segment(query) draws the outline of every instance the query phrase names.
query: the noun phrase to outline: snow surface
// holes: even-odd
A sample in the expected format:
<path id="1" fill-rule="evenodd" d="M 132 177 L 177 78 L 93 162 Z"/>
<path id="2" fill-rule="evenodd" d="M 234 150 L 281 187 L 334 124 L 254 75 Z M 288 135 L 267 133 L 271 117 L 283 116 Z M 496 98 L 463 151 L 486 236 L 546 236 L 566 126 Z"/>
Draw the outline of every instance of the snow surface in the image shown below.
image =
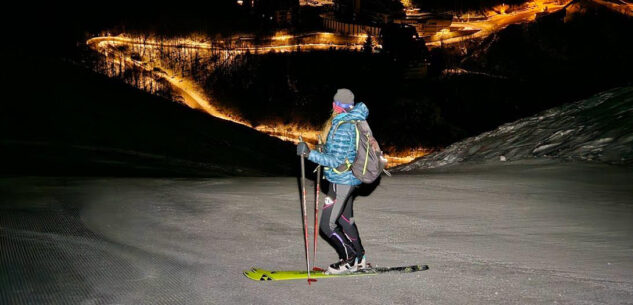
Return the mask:
<path id="1" fill-rule="evenodd" d="M 537 115 L 503 125 L 496 129 L 456 143 L 441 151 L 431 154 L 411 163 L 398 167 L 394 171 L 409 171 L 418 169 L 433 168 L 471 161 L 509 161 L 538 158 L 591 161 L 613 164 L 633 164 L 633 87 L 624 87 L 603 92 L 585 100 L 551 109 Z"/>
<path id="2" fill-rule="evenodd" d="M 385 178 L 369 197 L 357 197 L 355 215 L 370 262 L 381 267 L 421 263 L 430 265 L 430 270 L 413 274 L 392 274 L 373 277 L 321 280 L 309 287 L 305 281 L 277 282 L 256 282 L 243 277 L 242 271 L 253 266 L 274 269 L 303 269 L 305 265 L 297 180 L 293 178 L 239 178 L 205 179 L 8 177 L 0 179 L 0 304 L 555 304 L 624 304 L 633 302 L 633 173 L 629 168 L 577 162 L 529 161 L 457 166 Z M 322 267 L 336 260 L 334 251 L 321 239 L 316 262 Z"/>

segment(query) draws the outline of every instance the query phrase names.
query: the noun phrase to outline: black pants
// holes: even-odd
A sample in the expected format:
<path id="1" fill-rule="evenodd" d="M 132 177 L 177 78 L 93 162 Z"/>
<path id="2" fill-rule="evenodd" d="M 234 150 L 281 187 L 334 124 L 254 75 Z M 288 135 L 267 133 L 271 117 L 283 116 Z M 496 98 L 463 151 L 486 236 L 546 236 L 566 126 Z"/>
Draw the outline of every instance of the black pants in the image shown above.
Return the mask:
<path id="1" fill-rule="evenodd" d="M 324 205 L 322 209 L 322 213 L 320 221 L 320 231 L 323 236 L 336 250 L 340 259 L 349 259 L 355 256 L 361 258 L 365 252 L 360 239 L 357 227 L 354 221 L 353 212 L 353 202 L 354 198 L 353 193 L 357 186 L 330 183 Z"/>

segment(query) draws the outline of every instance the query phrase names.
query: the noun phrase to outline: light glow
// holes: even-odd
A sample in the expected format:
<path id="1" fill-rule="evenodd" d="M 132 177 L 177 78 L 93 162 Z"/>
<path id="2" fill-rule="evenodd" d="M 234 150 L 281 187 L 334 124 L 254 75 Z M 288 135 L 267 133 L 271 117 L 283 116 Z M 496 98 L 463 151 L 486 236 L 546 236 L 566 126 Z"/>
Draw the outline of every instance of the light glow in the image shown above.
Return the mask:
<path id="1" fill-rule="evenodd" d="M 317 32 L 298 35 L 292 35 L 285 32 L 279 32 L 256 46 L 252 35 L 240 35 L 225 39 L 213 40 L 201 35 L 169 39 L 158 39 L 148 36 L 138 36 L 128 35 L 110 36 L 108 32 L 102 36 L 89 39 L 87 45 L 104 56 L 106 66 L 105 73 L 109 76 L 122 75 L 124 71 L 131 68 L 141 72 L 146 78 L 136 78 L 133 84 L 143 90 L 147 88 L 152 92 L 166 85 L 177 96 L 182 98 L 181 102 L 191 108 L 203 111 L 215 117 L 249 127 L 280 139 L 297 143 L 301 135 L 308 143 L 316 144 L 319 131 L 290 124 L 265 124 L 254 126 L 239 115 L 222 108 L 207 95 L 197 81 L 185 75 L 186 69 L 191 69 L 191 61 L 214 59 L 217 64 L 230 64 L 239 55 L 249 53 L 288 52 L 336 49 L 343 50 L 361 50 L 368 36 L 367 34 L 345 36 L 328 32 Z M 511 24 L 531 21 L 546 8 L 550 13 L 561 9 L 572 0 L 532 0 L 512 9 L 512 13 L 507 13 L 510 7 L 505 5 L 495 8 L 499 11 L 488 11 L 485 18 L 474 18 L 470 21 L 471 16 L 477 16 L 477 12 L 468 12 L 466 20 L 453 22 L 450 29 L 443 29 L 427 39 L 427 46 L 434 47 L 444 44 L 457 43 L 467 39 L 482 38 L 502 29 Z M 410 162 L 429 153 L 430 149 L 419 148 L 386 154 L 390 167 Z M 409 1 L 402 1 L 408 12 L 419 12 Z M 451 28 L 467 30 L 467 35 Z M 375 46 L 380 49 L 380 45 Z"/>
<path id="2" fill-rule="evenodd" d="M 306 43 L 298 45 L 278 45 L 262 47 L 247 46 L 228 48 L 218 47 L 225 43 L 221 41 L 212 42 L 199 37 L 195 38 L 191 37 L 159 41 L 148 37 L 139 37 L 127 35 L 96 37 L 88 40 L 87 45 L 92 49 L 102 54 L 112 67 L 117 68 L 112 75 L 123 72 L 117 67 L 121 66 L 125 69 L 132 68 L 143 73 L 150 74 L 152 78 L 146 78 L 137 86 L 146 86 L 145 82 L 158 79 L 169 85 L 173 93 L 182 98 L 182 103 L 193 109 L 203 111 L 212 116 L 252 128 L 258 131 L 283 140 L 298 143 L 300 137 L 312 145 L 316 145 L 320 130 L 311 129 L 291 124 L 262 124 L 255 127 L 238 114 L 227 111 L 216 105 L 212 98 L 205 93 L 201 86 L 192 79 L 181 75 L 176 69 L 171 68 L 168 59 L 162 59 L 157 54 L 172 54 L 175 49 L 190 56 L 202 54 L 206 56 L 221 56 L 221 62 L 228 62 L 237 55 L 256 50 L 275 51 L 283 52 L 293 50 L 298 47 L 309 49 L 330 48 L 333 44 L 324 42 L 328 38 L 341 42 L 342 37 L 330 33 L 315 33 L 307 35 L 308 40 L 323 41 L 322 43 Z M 425 149 L 415 149 L 408 154 L 401 152 L 386 156 L 389 167 L 400 165 L 424 154 Z M 363 43 L 367 35 L 358 35 L 358 37 L 349 37 L 348 41 Z M 281 39 L 270 39 L 274 41 L 286 41 L 295 37 L 285 37 L 290 35 L 280 34 Z M 347 44 L 340 47 L 349 49 L 357 46 Z M 132 53 L 138 53 L 136 59 L 132 58 Z"/>
<path id="3" fill-rule="evenodd" d="M 573 0 L 533 0 L 527 1 L 520 5 L 510 7 L 506 4 L 499 5 L 487 11 L 483 15 L 475 11 L 466 12 L 452 22 L 450 33 L 437 34 L 430 37 L 427 43 L 427 47 L 438 47 L 443 45 L 460 43 L 468 39 L 481 39 L 501 30 L 512 24 L 531 22 L 535 20 L 537 14 L 547 11 L 547 13 L 552 13 L 564 8 L 564 7 Z"/>

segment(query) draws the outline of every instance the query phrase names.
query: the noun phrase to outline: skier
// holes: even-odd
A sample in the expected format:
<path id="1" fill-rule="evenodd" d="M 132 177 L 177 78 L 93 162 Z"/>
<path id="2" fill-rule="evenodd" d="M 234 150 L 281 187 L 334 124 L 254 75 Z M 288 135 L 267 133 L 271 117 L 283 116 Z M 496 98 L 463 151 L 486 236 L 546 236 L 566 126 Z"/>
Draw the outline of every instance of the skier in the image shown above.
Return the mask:
<path id="1" fill-rule="evenodd" d="M 357 271 L 368 267 L 365 256 L 365 252 L 353 216 L 353 192 L 362 182 L 354 176 L 350 167 L 356 156 L 356 146 L 357 136 L 354 124 L 346 123 L 352 120 L 367 120 L 368 110 L 365 104 L 361 103 L 354 104 L 354 94 L 348 89 L 338 89 L 334 97 L 332 115 L 324 126 L 322 133 L 325 140 L 323 152 L 315 150 L 310 150 L 305 142 L 300 142 L 297 146 L 297 155 L 306 157 L 311 161 L 323 166 L 325 178 L 330 182 L 321 215 L 320 223 L 320 232 L 336 250 L 340 260 L 328 267 L 327 274 L 337 274 Z"/>

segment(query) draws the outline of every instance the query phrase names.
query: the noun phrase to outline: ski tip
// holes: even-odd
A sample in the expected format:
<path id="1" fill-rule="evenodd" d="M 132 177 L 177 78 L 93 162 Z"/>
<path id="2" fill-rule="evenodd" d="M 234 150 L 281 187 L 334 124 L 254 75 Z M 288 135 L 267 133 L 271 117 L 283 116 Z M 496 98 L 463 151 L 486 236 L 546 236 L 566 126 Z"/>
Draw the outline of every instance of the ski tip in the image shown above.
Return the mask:
<path id="1" fill-rule="evenodd" d="M 308 279 L 307 280 L 307 281 L 310 286 L 312 282 L 317 282 L 317 279 L 310 278 Z"/>
<path id="2" fill-rule="evenodd" d="M 312 271 L 319 272 L 324 272 L 325 270 L 321 268 L 317 267 L 313 267 Z"/>

